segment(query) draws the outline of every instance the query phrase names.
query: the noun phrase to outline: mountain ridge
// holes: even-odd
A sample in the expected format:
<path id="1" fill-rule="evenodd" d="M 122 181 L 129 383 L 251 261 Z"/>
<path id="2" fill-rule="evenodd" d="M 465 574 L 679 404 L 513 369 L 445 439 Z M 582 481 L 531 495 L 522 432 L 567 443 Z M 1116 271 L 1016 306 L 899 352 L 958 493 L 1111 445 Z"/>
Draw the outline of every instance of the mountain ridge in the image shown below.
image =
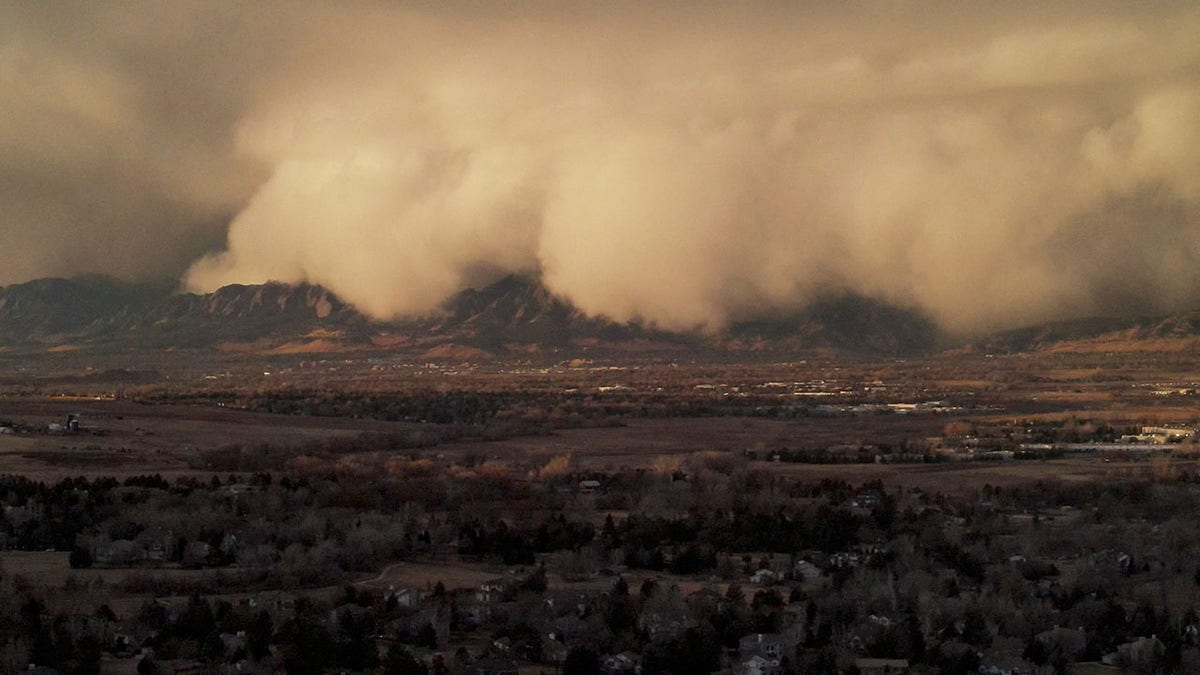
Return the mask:
<path id="1" fill-rule="evenodd" d="M 378 350 L 423 355 L 435 359 L 503 357 L 516 354 L 549 353 L 571 356 L 609 351 L 619 354 L 642 352 L 740 355 L 828 350 L 855 355 L 900 357 L 929 354 L 953 346 L 930 319 L 918 313 L 861 296 L 847 294 L 823 298 L 796 312 L 775 311 L 733 322 L 719 330 L 670 332 L 639 321 L 623 323 L 585 313 L 529 275 L 508 275 L 491 284 L 455 294 L 426 316 L 391 320 L 371 319 L 321 285 L 272 283 L 226 286 L 207 294 L 177 293 L 162 285 L 125 283 L 106 278 L 42 279 L 0 288 L 0 345 L 10 349 L 75 348 L 101 350 L 158 348 L 293 352 Z M 1200 312 L 1147 319 L 1097 318 L 1063 321 L 997 333 L 966 344 L 967 351 L 1007 352 L 1110 348 L 1118 342 L 1150 349 L 1177 348 L 1200 335 Z"/>

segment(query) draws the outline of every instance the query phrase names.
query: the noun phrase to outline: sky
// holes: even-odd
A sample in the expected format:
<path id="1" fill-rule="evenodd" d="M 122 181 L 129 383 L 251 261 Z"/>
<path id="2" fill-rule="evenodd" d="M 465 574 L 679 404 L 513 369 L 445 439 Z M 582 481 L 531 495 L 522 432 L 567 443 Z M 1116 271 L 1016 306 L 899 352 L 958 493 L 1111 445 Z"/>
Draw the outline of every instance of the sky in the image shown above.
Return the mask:
<path id="1" fill-rule="evenodd" d="M 0 3 L 0 283 L 99 273 L 129 280 L 168 280 L 191 292 L 270 280 L 321 284 L 376 318 L 429 313 L 451 294 L 513 272 L 534 274 L 587 313 L 673 328 L 708 328 L 849 291 L 924 312 L 949 331 L 970 334 L 1077 316 L 1162 313 L 1200 308 L 1200 6 L 1194 2 L 758 2 L 253 2 L 72 2 Z"/>

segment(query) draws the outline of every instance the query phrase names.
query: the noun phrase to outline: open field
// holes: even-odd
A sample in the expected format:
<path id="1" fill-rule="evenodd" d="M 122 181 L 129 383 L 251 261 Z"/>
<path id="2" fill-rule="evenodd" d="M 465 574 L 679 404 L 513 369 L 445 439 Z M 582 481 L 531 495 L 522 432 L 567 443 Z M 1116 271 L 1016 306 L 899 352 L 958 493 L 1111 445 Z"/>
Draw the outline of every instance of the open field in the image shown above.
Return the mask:
<path id="1" fill-rule="evenodd" d="M 72 569 L 68 564 L 68 552 L 46 551 L 39 552 L 21 551 L 0 551 L 0 564 L 7 573 L 23 578 L 27 582 L 50 587 L 67 585 L 69 577 L 75 583 L 82 586 L 91 586 L 99 580 L 104 584 L 120 585 L 133 578 L 153 578 L 175 580 L 195 580 L 211 575 L 211 571 L 174 568 L 100 568 Z"/>
<path id="2" fill-rule="evenodd" d="M 200 452 L 229 446 L 295 448 L 332 439 L 350 439 L 365 433 L 401 434 L 429 429 L 431 425 L 347 418 L 265 414 L 227 408 L 192 405 L 149 405 L 122 401 L 0 398 L 0 419 L 38 428 L 65 420 L 68 413 L 80 414 L 84 432 L 71 435 L 24 432 L 18 435 L 0 435 L 0 472 L 52 479 L 77 475 L 121 477 L 156 472 L 170 478 L 205 470 L 196 460 Z M 734 453 L 823 448 L 838 445 L 896 445 L 938 437 L 949 424 L 997 424 L 1018 416 L 1013 413 L 969 413 L 775 418 L 727 416 L 707 417 L 627 418 L 618 425 L 556 430 L 493 440 L 466 437 L 408 453 L 429 456 L 450 463 L 473 457 L 524 466 L 542 464 L 556 456 L 569 456 L 579 469 L 597 471 L 649 467 L 660 457 L 705 452 Z M 929 489 L 957 488 L 1036 481 L 1043 478 L 1078 481 L 1135 475 L 1151 470 L 1147 463 L 1105 463 L 1091 456 L 1050 461 L 942 463 L 934 465 L 908 464 L 777 464 L 771 469 L 795 478 L 838 477 L 853 481 L 882 480 Z M 1196 412 L 1179 404 L 1140 410 L 1086 410 L 1018 415 L 1022 419 L 1040 423 L 1078 416 L 1115 425 L 1138 418 L 1152 423 L 1190 419 Z"/>
<path id="3" fill-rule="evenodd" d="M 742 453 L 746 449 L 770 450 L 788 447 L 793 448 L 843 443 L 862 443 L 869 439 L 896 442 L 906 438 L 917 438 L 938 434 L 945 420 L 931 417 L 888 416 L 869 418 L 809 418 L 786 420 L 745 417 L 630 419 L 624 426 L 555 431 L 552 435 L 525 437 L 492 442 L 462 442 L 446 446 L 446 452 L 465 453 L 480 453 L 492 458 L 502 459 L 526 454 L 543 455 L 574 454 L 584 468 L 599 469 L 647 466 L 658 456 L 710 451 Z"/>
<path id="4" fill-rule="evenodd" d="M 1160 424 L 1166 430 L 1200 428 L 1200 371 L 1192 361 L 1135 363 L 1094 354 L 867 363 L 823 359 L 780 364 L 603 366 L 402 368 L 346 363 L 333 366 L 261 364 L 226 380 L 144 382 L 128 397 L 0 395 L 0 474 L 6 482 L 0 549 L 0 561 L 0 590 L 41 599 L 47 617 L 116 614 L 94 625 L 139 636 L 176 665 L 220 660 L 206 651 L 214 632 L 171 617 L 198 603 L 227 608 L 219 630 L 236 634 L 281 590 L 288 603 L 272 605 L 271 652 L 258 661 L 277 669 L 296 634 L 285 628 L 293 611 L 324 627 L 335 608 L 356 605 L 369 613 L 372 650 L 407 644 L 429 663 L 435 653 L 413 643 L 437 623 L 438 653 L 500 654 L 492 641 L 503 631 L 559 632 L 544 600 L 560 592 L 587 599 L 605 650 L 651 648 L 645 623 L 663 611 L 692 611 L 705 638 L 733 648 L 746 624 L 723 624 L 704 598 L 740 590 L 756 621 L 782 628 L 789 620 L 775 603 L 815 602 L 818 622 L 845 615 L 836 629 L 870 635 L 875 615 L 921 627 L 926 603 L 950 618 L 983 601 L 991 631 L 1022 648 L 1051 627 L 1077 621 L 1067 600 L 1043 601 L 1058 585 L 1083 598 L 1103 587 L 1126 606 L 1152 591 L 1192 597 L 1198 447 L 1194 437 L 1138 441 Z M 1087 658 L 1103 656 L 1146 631 L 1129 624 L 1095 636 Z M 388 588 L 431 589 L 440 581 L 448 593 L 399 610 L 386 602 Z M 641 625 L 611 625 L 616 577 L 624 580 Z M 792 656 L 811 659 L 822 650 L 846 663 L 863 649 L 806 640 Z M 135 659 L 110 648 L 104 667 L 129 672 Z M 557 667 L 532 651 L 518 657 L 522 671 Z M 441 625 L 448 605 L 464 616 L 488 604 L 471 622 Z M 921 628 L 930 647 L 954 629 L 952 624 Z M 175 622 L 176 639 L 146 637 L 162 621 Z M 480 592 L 481 583 L 508 580 L 502 600 Z M 1175 626 L 1185 607 L 1156 600 Z M 79 432 L 64 430 L 69 415 L 78 415 Z M 929 663 L 932 652 L 906 653 Z"/>
<path id="5" fill-rule="evenodd" d="M 272 415 L 212 406 L 182 405 L 152 405 L 106 400 L 8 398 L 0 398 L 0 420 L 43 429 L 51 424 L 63 424 L 68 414 L 79 414 L 83 431 L 78 434 L 25 433 L 17 436 L 0 435 L 0 473 L 35 475 L 48 479 L 79 475 L 120 477 L 155 472 L 171 477 L 193 470 L 198 451 L 234 445 L 300 446 L 314 441 L 352 437 L 364 433 L 398 433 L 417 427 L 410 424 L 326 417 Z"/>
<path id="6" fill-rule="evenodd" d="M 932 464 L 843 464 L 839 465 L 781 464 L 772 469 L 782 475 L 803 480 L 840 479 L 855 484 L 878 480 L 891 487 L 915 487 L 923 490 L 950 493 L 975 493 L 986 485 L 1008 487 L 1044 481 L 1087 482 L 1150 476 L 1156 470 L 1162 470 L 1164 464 L 1152 465 L 1147 462 L 1121 462 L 1105 463 L 1093 457 L 1083 457 L 1052 460 L 952 462 Z M 1166 465 L 1179 469 L 1196 469 L 1196 460 L 1177 460 Z"/>

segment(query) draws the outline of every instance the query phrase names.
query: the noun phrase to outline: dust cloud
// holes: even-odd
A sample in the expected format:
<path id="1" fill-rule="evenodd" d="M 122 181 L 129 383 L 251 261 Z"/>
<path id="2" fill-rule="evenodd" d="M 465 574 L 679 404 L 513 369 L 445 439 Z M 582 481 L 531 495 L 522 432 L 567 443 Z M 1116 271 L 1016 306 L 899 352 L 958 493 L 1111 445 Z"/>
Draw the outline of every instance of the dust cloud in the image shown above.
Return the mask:
<path id="1" fill-rule="evenodd" d="M 319 283 L 378 318 L 431 312 L 451 293 L 509 272 L 539 273 L 549 288 L 590 313 L 673 328 L 711 328 L 770 309 L 794 309 L 828 293 L 855 292 L 926 312 L 948 330 L 970 333 L 1077 315 L 1168 312 L 1200 305 L 1200 28 L 1200 9 L 1192 3 L 1005 3 L 1003 7 L 944 2 L 814 3 L 206 3 L 157 6 L 7 7 L 0 16 L 0 102 L 10 123 L 0 126 L 0 248 L 9 260 L 0 283 L 49 274 L 100 271 L 127 278 L 176 273 L 191 291 L 270 280 Z"/>

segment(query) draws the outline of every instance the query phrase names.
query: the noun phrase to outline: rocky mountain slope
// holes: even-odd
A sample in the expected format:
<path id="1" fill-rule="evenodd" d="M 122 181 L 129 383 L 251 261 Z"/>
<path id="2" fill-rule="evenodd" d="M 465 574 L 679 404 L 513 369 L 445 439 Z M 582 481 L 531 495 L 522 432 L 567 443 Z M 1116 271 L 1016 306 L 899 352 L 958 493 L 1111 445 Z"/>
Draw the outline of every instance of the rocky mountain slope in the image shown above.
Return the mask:
<path id="1" fill-rule="evenodd" d="M 1200 349 L 1200 312 L 1189 312 L 1163 317 L 1132 318 L 1123 317 L 1075 319 L 1002 332 L 982 339 L 971 346 L 972 350 L 993 353 L 1048 352 L 1174 352 Z"/>
<path id="2" fill-rule="evenodd" d="M 640 323 L 622 323 L 585 315 L 566 300 L 550 293 L 537 279 L 513 275 L 480 289 L 466 290 L 447 300 L 439 311 L 425 317 L 383 322 L 366 317 L 322 286 L 273 284 L 227 286 L 207 295 L 173 293 L 166 287 L 123 284 L 106 278 L 46 279 L 0 288 L 0 345 L 10 350 L 63 348 L 119 350 L 153 348 L 299 352 L 385 350 L 448 358 L 472 358 L 537 353 L 568 355 L 596 354 L 697 353 L 736 355 L 790 353 L 819 349 L 883 356 L 922 354 L 942 347 L 942 337 L 928 318 L 860 296 L 831 297 L 796 313 L 778 313 L 735 323 L 721 331 L 671 333 Z"/>

